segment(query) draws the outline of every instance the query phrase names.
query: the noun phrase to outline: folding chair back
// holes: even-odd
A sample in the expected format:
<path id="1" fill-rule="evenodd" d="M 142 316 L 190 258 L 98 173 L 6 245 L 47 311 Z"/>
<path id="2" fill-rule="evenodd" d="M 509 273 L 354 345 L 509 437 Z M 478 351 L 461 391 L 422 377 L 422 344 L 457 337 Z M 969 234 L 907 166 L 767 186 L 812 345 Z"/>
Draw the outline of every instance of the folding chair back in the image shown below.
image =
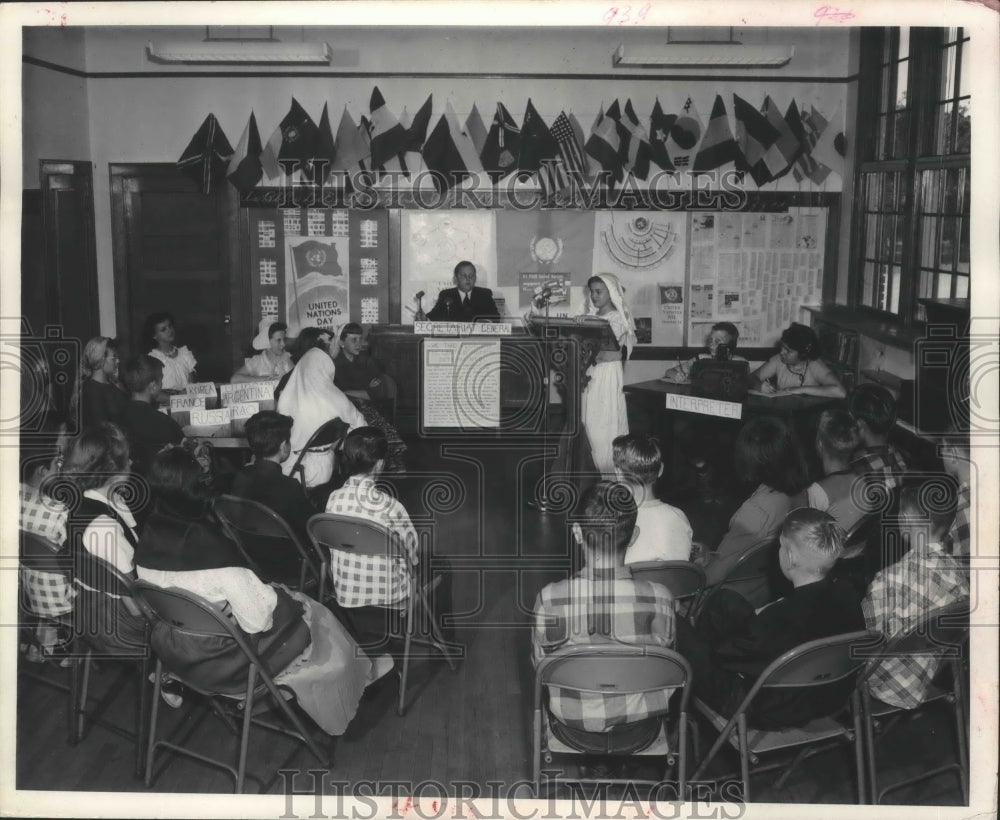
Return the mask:
<path id="1" fill-rule="evenodd" d="M 870 663 L 874 665 L 877 660 L 902 655 L 915 655 L 948 659 L 960 659 L 962 647 L 968 638 L 969 628 L 970 601 L 967 597 L 951 604 L 931 611 L 913 627 L 889 638 L 879 658 L 873 658 Z"/>
<path id="2" fill-rule="evenodd" d="M 881 513 L 870 513 L 863 516 L 855 524 L 845 535 L 843 553 L 840 560 L 849 560 L 861 556 L 876 540 L 881 529 L 882 517 Z"/>
<path id="3" fill-rule="evenodd" d="M 547 743 L 545 690 L 550 687 L 591 695 L 624 695 L 648 693 L 675 688 L 671 710 L 678 713 L 678 747 L 668 756 L 678 759 L 679 796 L 685 793 L 687 711 L 690 694 L 691 670 L 687 660 L 674 650 L 659 646 L 609 643 L 593 645 L 564 647 L 543 658 L 536 667 L 533 700 L 534 721 L 533 770 L 536 788 L 541 788 L 541 758 L 543 753 L 550 762 L 552 750 L 562 754 L 579 754 L 584 752 L 561 747 L 551 750 Z M 634 748 L 627 748 L 615 753 L 626 755 L 641 751 L 649 745 L 649 737 L 639 734 Z"/>
<path id="4" fill-rule="evenodd" d="M 180 637 L 179 648 L 183 651 L 185 636 L 234 640 L 248 663 L 245 686 L 242 693 L 223 691 L 211 683 L 214 663 L 210 661 L 184 665 L 184 674 L 178 676 L 186 687 L 211 699 L 221 697 L 230 701 L 239 701 L 242 712 L 242 731 L 236 768 L 168 740 L 156 740 L 160 688 L 164 662 L 162 654 L 157 657 L 152 713 L 150 723 L 146 768 L 146 786 L 152 785 L 155 752 L 158 746 L 228 771 L 234 778 L 237 793 L 242 792 L 246 773 L 246 760 L 252 723 L 300 740 L 325 765 L 328 758 L 321 753 L 300 719 L 290 708 L 260 656 L 242 631 L 217 607 L 199 596 L 174 588 L 163 588 L 138 580 L 134 585 L 135 594 L 170 635 Z M 290 730 L 253 717 L 255 698 L 266 692 L 294 729 Z M 237 727 L 219 706 L 213 703 L 213 707 L 232 730 Z"/>
<path id="5" fill-rule="evenodd" d="M 680 601 L 690 598 L 701 592 L 705 584 L 705 573 L 703 568 L 689 561 L 650 561 L 635 563 L 628 565 L 634 580 L 658 583 L 666 587 L 674 599 Z"/>
<path id="6" fill-rule="evenodd" d="M 716 594 L 723 589 L 728 589 L 741 594 L 748 593 L 759 588 L 762 584 L 766 584 L 774 577 L 777 564 L 777 553 L 779 544 L 777 539 L 771 539 L 751 546 L 744 550 L 722 581 L 704 589 L 695 600 L 692 609 L 692 616 L 696 619 Z"/>
<path id="7" fill-rule="evenodd" d="M 236 538 L 240 547 L 263 580 L 281 583 L 300 591 L 317 586 L 321 569 L 314 553 L 306 547 L 284 519 L 264 504 L 252 500 L 224 494 L 214 502 L 214 509 Z"/>
<path id="8" fill-rule="evenodd" d="M 328 447 L 335 450 L 346 436 L 349 429 L 349 424 L 339 418 L 334 418 L 321 425 L 312 435 L 297 457 L 290 472 L 293 477 L 298 473 L 298 479 L 304 486 L 305 482 L 305 472 L 302 462 L 308 452 Z"/>
<path id="9" fill-rule="evenodd" d="M 873 652 L 883 645 L 885 638 L 876 632 L 860 631 L 816 640 L 802 644 L 790 650 L 774 661 L 762 672 L 747 696 L 748 701 L 760 688 L 785 688 L 819 686 L 841 681 L 859 674 Z"/>

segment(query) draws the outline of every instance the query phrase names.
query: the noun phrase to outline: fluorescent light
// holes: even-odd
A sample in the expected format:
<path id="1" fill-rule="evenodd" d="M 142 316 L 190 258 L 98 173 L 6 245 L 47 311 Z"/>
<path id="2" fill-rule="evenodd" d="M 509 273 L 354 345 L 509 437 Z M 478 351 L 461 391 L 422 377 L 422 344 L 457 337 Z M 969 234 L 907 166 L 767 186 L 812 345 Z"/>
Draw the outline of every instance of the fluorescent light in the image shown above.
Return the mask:
<path id="1" fill-rule="evenodd" d="M 717 67 L 740 68 L 775 68 L 787 65 L 794 53 L 794 46 L 759 46 L 736 43 L 699 43 L 695 44 L 668 44 L 652 46 L 629 46 L 627 53 L 624 44 L 620 44 L 612 55 L 613 67 Z"/>
<path id="2" fill-rule="evenodd" d="M 211 41 L 165 41 L 155 44 L 151 41 L 147 45 L 149 60 L 162 63 L 230 63 L 247 64 L 251 63 L 290 64 L 330 64 L 330 46 L 324 42 L 289 42 L 249 41 L 233 42 Z"/>

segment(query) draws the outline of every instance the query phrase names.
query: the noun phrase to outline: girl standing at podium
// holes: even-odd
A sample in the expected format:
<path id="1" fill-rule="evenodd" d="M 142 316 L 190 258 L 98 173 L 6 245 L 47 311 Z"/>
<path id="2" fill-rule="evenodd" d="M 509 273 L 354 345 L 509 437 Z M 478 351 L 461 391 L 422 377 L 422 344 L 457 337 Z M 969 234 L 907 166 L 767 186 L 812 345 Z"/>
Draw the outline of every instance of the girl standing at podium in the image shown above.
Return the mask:
<path id="1" fill-rule="evenodd" d="M 589 302 L 586 313 L 576 319 L 581 322 L 603 321 L 608 323 L 623 351 L 599 351 L 594 362 L 587 372 L 589 380 L 582 394 L 581 417 L 589 440 L 594 462 L 598 472 L 615 476 L 612 442 L 617 436 L 629 433 L 623 385 L 623 361 L 629 357 L 637 341 L 634 320 L 624 298 L 624 288 L 616 276 L 609 273 L 602 273 L 588 279 Z"/>

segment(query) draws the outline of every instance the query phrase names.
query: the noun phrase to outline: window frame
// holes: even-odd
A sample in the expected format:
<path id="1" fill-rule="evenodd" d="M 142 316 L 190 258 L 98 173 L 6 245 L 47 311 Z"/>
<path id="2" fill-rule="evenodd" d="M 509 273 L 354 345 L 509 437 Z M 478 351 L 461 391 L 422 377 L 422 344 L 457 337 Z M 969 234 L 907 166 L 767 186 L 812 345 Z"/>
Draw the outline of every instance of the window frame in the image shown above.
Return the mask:
<path id="1" fill-rule="evenodd" d="M 967 168 L 967 179 L 971 179 L 971 152 L 934 155 L 938 113 L 944 100 L 952 100 L 951 143 L 953 148 L 958 131 L 959 102 L 972 96 L 962 93 L 962 52 L 969 45 L 969 30 L 958 28 L 954 37 L 949 37 L 950 28 L 910 28 L 906 64 L 907 103 L 903 109 L 897 109 L 899 78 L 893 74 L 887 110 L 881 111 L 883 65 L 899 65 L 899 28 L 864 28 L 861 33 L 861 64 L 858 82 L 857 147 L 854 182 L 858 205 L 853 209 L 851 257 L 853 269 L 848 291 L 848 305 L 856 310 L 905 327 L 921 326 L 920 284 L 923 261 L 921 257 L 924 171 Z M 890 211 L 884 199 L 869 211 L 868 184 L 879 173 L 899 173 L 896 200 L 904 203 L 899 212 L 902 223 L 895 235 L 902 238 L 897 312 L 865 303 L 868 296 L 865 283 L 867 215 Z M 895 122 L 888 126 L 900 110 L 907 111 L 907 133 L 903 155 L 889 154 L 884 147 L 895 140 Z M 942 98 L 943 55 L 949 43 L 959 43 L 952 86 Z M 956 274 L 960 252 L 960 231 L 956 233 L 950 292 L 954 294 L 957 284 Z M 947 272 L 934 266 L 930 298 L 936 298 L 938 276 Z M 972 213 L 962 214 L 963 203 L 959 202 L 954 216 L 968 220 Z M 939 227 L 952 216 L 938 216 Z M 884 120 L 888 124 L 880 136 L 880 123 Z M 879 223 L 878 243 L 885 224 Z M 891 250 L 887 259 L 891 270 L 893 254 Z M 876 261 L 881 249 L 875 246 Z M 971 264 L 968 283 L 971 291 Z"/>

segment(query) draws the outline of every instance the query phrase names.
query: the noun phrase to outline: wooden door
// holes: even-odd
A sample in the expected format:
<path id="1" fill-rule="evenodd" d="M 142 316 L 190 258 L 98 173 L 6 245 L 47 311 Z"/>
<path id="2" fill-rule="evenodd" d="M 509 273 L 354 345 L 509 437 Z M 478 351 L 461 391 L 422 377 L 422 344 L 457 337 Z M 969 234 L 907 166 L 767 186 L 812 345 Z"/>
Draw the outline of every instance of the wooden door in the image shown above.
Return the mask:
<path id="1" fill-rule="evenodd" d="M 211 194 L 203 195 L 192 180 L 178 172 L 173 164 L 114 165 L 110 166 L 117 325 L 129 353 L 148 352 L 153 342 L 139 338 L 145 318 L 153 312 L 168 311 L 176 320 L 177 344 L 189 347 L 198 361 L 197 376 L 201 380 L 227 381 L 245 340 L 234 340 L 232 318 L 235 290 L 238 286 L 237 199 L 233 188 L 224 182 L 215 186 Z"/>

